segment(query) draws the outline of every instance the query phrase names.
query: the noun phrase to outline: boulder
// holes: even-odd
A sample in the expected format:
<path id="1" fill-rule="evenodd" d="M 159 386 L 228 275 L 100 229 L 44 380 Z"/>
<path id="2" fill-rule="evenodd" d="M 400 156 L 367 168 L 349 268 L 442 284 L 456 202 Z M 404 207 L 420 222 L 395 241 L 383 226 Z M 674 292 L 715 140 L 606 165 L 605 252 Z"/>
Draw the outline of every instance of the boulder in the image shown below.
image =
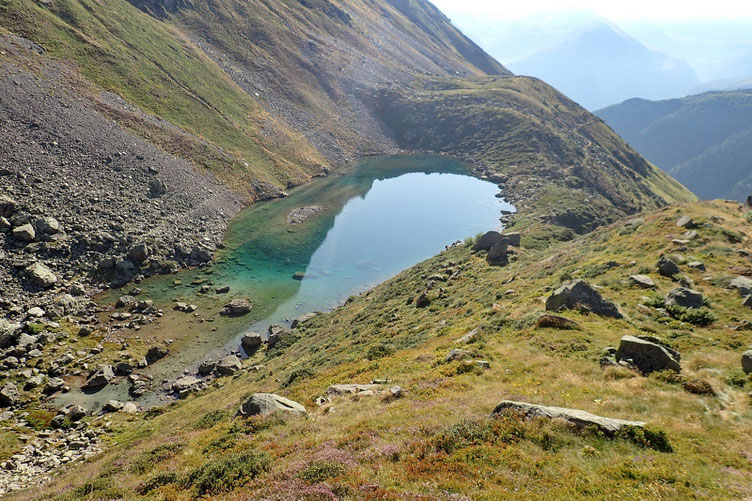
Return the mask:
<path id="1" fill-rule="evenodd" d="M 5 195 L 0 195 L 0 217 L 9 217 L 13 215 L 16 208 L 16 204 L 14 200 Z"/>
<path id="2" fill-rule="evenodd" d="M 658 271 L 662 276 L 671 277 L 681 272 L 678 265 L 673 261 L 665 256 L 661 256 L 657 264 Z"/>
<path id="3" fill-rule="evenodd" d="M 699 292 L 683 287 L 678 287 L 669 292 L 666 297 L 666 305 L 676 305 L 688 308 L 701 308 L 704 304 L 704 296 Z"/>
<path id="4" fill-rule="evenodd" d="M 233 355 L 227 355 L 217 364 L 216 368 L 217 372 L 221 375 L 230 375 L 241 370 L 242 368 L 242 362 L 237 356 Z"/>
<path id="5" fill-rule="evenodd" d="M 196 390 L 202 382 L 194 376 L 187 375 L 179 378 L 173 383 L 171 387 L 172 391 L 178 394 L 180 398 L 184 398 L 186 396 L 191 392 Z"/>
<path id="6" fill-rule="evenodd" d="M 252 308 L 251 302 L 247 299 L 235 299 L 224 305 L 220 313 L 221 315 L 233 317 L 246 315 L 251 312 Z"/>
<path id="7" fill-rule="evenodd" d="M 49 395 L 57 392 L 65 388 L 65 381 L 61 378 L 57 377 L 53 377 L 48 380 L 46 385 L 42 390 L 44 394 Z"/>
<path id="8" fill-rule="evenodd" d="M 46 216 L 36 221 L 35 226 L 38 233 L 49 236 L 57 234 L 61 232 L 61 227 L 59 222 L 53 217 L 49 216 Z"/>
<path id="9" fill-rule="evenodd" d="M 516 247 L 520 247 L 521 243 L 521 233 L 517 232 L 508 232 L 501 235 L 508 240 L 508 245 Z"/>
<path id="10" fill-rule="evenodd" d="M 415 303 L 418 308 L 423 308 L 428 306 L 432 303 L 431 302 L 429 298 L 426 293 L 422 293 L 416 298 Z"/>
<path id="11" fill-rule="evenodd" d="M 621 339 L 619 347 L 616 353 L 616 361 L 626 361 L 637 368 L 644 374 L 649 374 L 656 371 L 660 371 L 669 369 L 677 372 L 681 371 L 679 360 L 678 353 L 665 346 L 655 342 L 629 335 L 625 335 Z"/>
<path id="12" fill-rule="evenodd" d="M 487 259 L 488 262 L 494 264 L 505 264 L 507 261 L 508 246 L 508 242 L 506 239 L 502 239 L 488 250 Z"/>
<path id="13" fill-rule="evenodd" d="M 24 269 L 34 284 L 43 288 L 48 288 L 57 283 L 58 279 L 56 275 L 46 266 L 40 262 L 36 262 Z"/>
<path id="14" fill-rule="evenodd" d="M 127 255 L 129 260 L 135 263 L 140 263 L 144 261 L 148 258 L 150 254 L 150 250 L 146 243 L 138 243 L 133 246 L 128 250 Z"/>
<path id="15" fill-rule="evenodd" d="M 241 341 L 242 346 L 247 350 L 252 351 L 257 349 L 261 346 L 263 339 L 260 333 L 248 332 L 242 336 Z"/>
<path id="16" fill-rule="evenodd" d="M 103 407 L 103 411 L 106 412 L 116 412 L 122 409 L 124 404 L 120 401 L 116 400 L 108 400 Z"/>
<path id="17" fill-rule="evenodd" d="M 267 341 L 268 345 L 270 348 L 274 346 L 281 341 L 286 338 L 295 337 L 295 334 L 291 331 L 282 327 L 282 326 L 275 324 L 269 325 L 268 333 L 269 333 Z"/>
<path id="18" fill-rule="evenodd" d="M 27 223 L 17 227 L 12 230 L 12 233 L 15 239 L 25 242 L 29 243 L 34 241 L 36 237 L 36 232 L 31 224 Z"/>
<path id="19" fill-rule="evenodd" d="M 305 407 L 298 403 L 275 394 L 267 393 L 256 393 L 252 395 L 241 405 L 239 413 L 244 416 L 261 415 L 267 415 L 277 411 L 288 412 L 302 415 L 307 413 Z"/>
<path id="20" fill-rule="evenodd" d="M 462 337 L 455 341 L 457 343 L 470 343 L 476 340 L 476 339 L 479 334 L 479 328 L 476 327 L 466 334 L 462 336 Z"/>
<path id="21" fill-rule="evenodd" d="M 741 362 L 742 368 L 745 373 L 752 373 L 752 350 L 747 350 L 742 355 Z"/>
<path id="22" fill-rule="evenodd" d="M 546 301 L 546 310 L 551 311 L 559 311 L 562 309 L 572 309 L 574 310 L 584 308 L 599 315 L 614 318 L 622 318 L 622 315 L 614 303 L 606 299 L 586 281 L 579 279 L 570 282 L 558 288 L 554 292 Z"/>
<path id="23" fill-rule="evenodd" d="M 493 411 L 491 416 L 502 414 L 506 412 L 512 412 L 521 414 L 526 418 L 535 418 L 562 419 L 580 428 L 593 427 L 606 434 L 612 435 L 627 427 L 643 427 L 646 423 L 598 416 L 581 410 L 559 407 L 545 406 L 528 403 L 505 400 L 499 403 Z"/>
<path id="24" fill-rule="evenodd" d="M 153 198 L 161 197 L 166 194 L 167 190 L 166 185 L 164 181 L 158 178 L 153 178 L 149 183 L 149 196 Z"/>
<path id="25" fill-rule="evenodd" d="M 539 316 L 536 322 L 536 326 L 539 328 L 550 328 L 566 330 L 577 330 L 581 329 L 580 325 L 575 321 L 562 316 L 549 314 L 544 314 Z"/>
<path id="26" fill-rule="evenodd" d="M 199 365 L 198 370 L 199 374 L 204 376 L 211 374 L 215 370 L 216 366 L 216 362 L 213 360 L 203 360 Z"/>
<path id="27" fill-rule="evenodd" d="M 18 388 L 14 383 L 10 382 L 4 385 L 2 389 L 0 389 L 0 407 L 9 407 L 14 405 L 18 402 L 20 395 Z"/>
<path id="28" fill-rule="evenodd" d="M 150 365 L 163 358 L 167 355 L 169 351 L 167 347 L 159 345 L 150 347 L 145 356 L 146 362 Z"/>
<path id="29" fill-rule="evenodd" d="M 747 307 L 752 308 L 752 295 L 747 295 L 742 302 L 742 305 Z"/>
<path id="30" fill-rule="evenodd" d="M 488 250 L 505 238 L 499 232 L 495 231 L 489 231 L 480 237 L 473 246 L 471 250 L 475 251 Z"/>
<path id="31" fill-rule="evenodd" d="M 683 228 L 688 229 L 696 228 L 697 226 L 693 219 L 692 219 L 688 216 L 682 216 L 676 221 L 676 226 Z"/>
<path id="32" fill-rule="evenodd" d="M 135 299 L 130 295 L 123 295 L 118 298 L 115 304 L 116 308 L 123 308 L 127 306 L 129 306 L 135 302 Z"/>
<path id="33" fill-rule="evenodd" d="M 6 348 L 15 343 L 21 331 L 21 324 L 2 318 L 0 318 L 0 348 Z"/>
<path id="34" fill-rule="evenodd" d="M 632 284 L 638 287 L 645 289 L 655 289 L 656 285 L 652 279 L 648 276 L 644 275 L 639 275 L 635 275 L 629 276 L 629 279 Z"/>
<path id="35" fill-rule="evenodd" d="M 729 287 L 737 290 L 742 297 L 752 295 L 752 280 L 744 276 L 739 276 L 730 281 Z"/>
<path id="36" fill-rule="evenodd" d="M 699 271 L 706 271 L 706 268 L 703 262 L 699 261 L 692 261 L 687 264 L 688 267 Z"/>
<path id="37" fill-rule="evenodd" d="M 101 365 L 99 369 L 90 376 L 88 380 L 84 383 L 83 388 L 97 388 L 102 387 L 108 384 L 114 377 L 114 373 L 112 367 L 108 365 Z"/>

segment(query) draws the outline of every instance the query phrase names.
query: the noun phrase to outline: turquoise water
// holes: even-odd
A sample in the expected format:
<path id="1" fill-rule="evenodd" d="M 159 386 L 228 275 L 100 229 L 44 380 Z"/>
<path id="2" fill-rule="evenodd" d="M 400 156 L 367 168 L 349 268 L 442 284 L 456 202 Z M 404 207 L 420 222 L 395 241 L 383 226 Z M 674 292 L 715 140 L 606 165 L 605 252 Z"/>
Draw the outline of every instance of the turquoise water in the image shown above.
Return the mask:
<path id="1" fill-rule="evenodd" d="M 212 266 L 145 281 L 139 287 L 165 311 L 165 317 L 133 334 L 152 343 L 171 339 L 170 355 L 147 370 L 157 382 L 173 379 L 205 358 L 238 349 L 240 336 L 248 330 L 264 332 L 271 323 L 285 323 L 307 312 L 327 310 L 342 303 L 349 296 L 368 289 L 407 268 L 438 253 L 453 242 L 493 229 L 502 229 L 499 219 L 502 209 L 513 210 L 512 206 L 495 197 L 500 190 L 494 184 L 469 176 L 465 165 L 447 157 L 432 155 L 368 157 L 338 173 L 293 190 L 288 197 L 256 204 L 239 214 L 231 223 L 225 241 L 226 248 L 218 252 Z M 103 403 L 112 398 L 128 399 L 125 384 L 111 385 L 89 396 L 74 392 L 63 398 L 68 401 Z M 249 298 L 254 306 L 252 313 L 243 317 L 228 319 L 217 314 L 230 298 Z M 293 209 L 318 205 L 322 209 L 297 225 L 286 220 Z M 175 299 L 197 304 L 197 316 L 172 311 Z M 230 286 L 230 294 L 199 294 L 201 285 Z M 102 300 L 109 304 L 124 291 L 114 291 Z M 292 278 L 298 271 L 304 275 L 302 281 Z"/>

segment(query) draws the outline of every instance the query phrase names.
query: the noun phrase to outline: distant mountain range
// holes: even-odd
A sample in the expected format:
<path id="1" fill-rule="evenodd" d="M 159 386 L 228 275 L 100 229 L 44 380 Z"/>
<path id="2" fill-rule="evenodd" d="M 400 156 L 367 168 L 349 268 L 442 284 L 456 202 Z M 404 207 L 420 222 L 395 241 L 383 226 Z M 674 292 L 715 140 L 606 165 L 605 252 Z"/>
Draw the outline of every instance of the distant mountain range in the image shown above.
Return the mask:
<path id="1" fill-rule="evenodd" d="M 553 46 L 539 51 L 520 60 L 508 63 L 509 68 L 517 74 L 536 76 L 548 82 L 588 109 L 596 109 L 637 96 L 652 99 L 663 99 L 683 95 L 700 83 L 692 68 L 684 62 L 647 47 L 611 23 L 600 20 L 591 23 L 575 32 L 571 37 Z"/>
<path id="2" fill-rule="evenodd" d="M 595 112 L 645 157 L 670 174 L 703 199 L 723 198 L 742 199 L 752 194 L 752 89 L 722 92 L 712 92 L 664 101 L 650 101 L 642 99 L 631 99 Z"/>

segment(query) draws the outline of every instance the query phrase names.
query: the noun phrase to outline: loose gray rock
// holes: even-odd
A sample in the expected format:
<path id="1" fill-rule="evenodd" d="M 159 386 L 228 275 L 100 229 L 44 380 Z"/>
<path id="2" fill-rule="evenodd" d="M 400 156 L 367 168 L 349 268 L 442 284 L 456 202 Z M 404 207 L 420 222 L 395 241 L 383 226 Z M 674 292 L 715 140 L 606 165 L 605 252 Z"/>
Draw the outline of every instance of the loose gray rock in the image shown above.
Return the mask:
<path id="1" fill-rule="evenodd" d="M 689 268 L 701 271 L 706 271 L 706 268 L 703 262 L 699 261 L 693 261 L 686 264 Z"/>
<path id="2" fill-rule="evenodd" d="M 56 275 L 46 266 L 40 262 L 36 262 L 24 269 L 34 284 L 43 288 L 48 288 L 57 283 L 58 279 Z"/>
<path id="3" fill-rule="evenodd" d="M 288 412 L 301 415 L 306 413 L 305 407 L 298 403 L 275 394 L 267 393 L 256 393 L 252 395 L 241 405 L 239 413 L 244 416 L 261 415 L 267 415 L 277 411 Z"/>
<path id="4" fill-rule="evenodd" d="M 4 318 L 0 318 L 0 348 L 6 348 L 15 343 L 21 331 L 21 323 L 12 322 Z"/>
<path id="5" fill-rule="evenodd" d="M 33 242 L 36 237 L 36 232 L 31 224 L 27 223 L 17 227 L 12 230 L 12 233 L 15 239 L 28 243 Z"/>
<path id="6" fill-rule="evenodd" d="M 745 373 L 752 373 L 752 350 L 748 350 L 743 353 L 741 360 L 742 368 Z"/>
<path id="7" fill-rule="evenodd" d="M 102 365 L 85 383 L 82 388 L 97 388 L 102 387 L 108 384 L 114 377 L 114 373 L 112 367 L 108 365 Z"/>
<path id="8" fill-rule="evenodd" d="M 644 289 L 655 289 L 656 285 L 652 279 L 648 276 L 644 275 L 638 275 L 633 275 L 629 276 L 629 279 L 632 284 Z"/>
<path id="9" fill-rule="evenodd" d="M 666 297 L 666 305 L 676 305 L 688 308 L 702 308 L 704 304 L 704 298 L 702 293 L 683 287 L 678 287 L 669 292 Z"/>
<path id="10" fill-rule="evenodd" d="M 224 305 L 220 313 L 221 315 L 233 317 L 238 316 L 242 316 L 247 314 L 251 312 L 252 308 L 251 302 L 247 299 L 235 299 L 230 302 Z"/>
<path id="11" fill-rule="evenodd" d="M 546 310 L 551 311 L 558 311 L 562 309 L 570 309 L 575 310 L 585 308 L 590 311 L 599 315 L 614 318 L 622 318 L 623 316 L 614 303 L 606 299 L 586 281 L 579 279 L 570 282 L 558 288 L 546 301 Z"/>
<path id="12" fill-rule="evenodd" d="M 9 407 L 14 405 L 18 402 L 20 395 L 18 388 L 14 383 L 10 382 L 4 385 L 2 389 L 0 389 L 0 406 L 5 407 Z"/>
<path id="13" fill-rule="evenodd" d="M 737 290 L 742 297 L 748 296 L 752 294 L 752 280 L 744 276 L 739 276 L 730 281 L 729 287 Z"/>
<path id="14" fill-rule="evenodd" d="M 671 351 L 666 347 L 657 343 L 629 335 L 625 335 L 621 339 L 619 347 L 616 353 L 616 361 L 625 361 L 634 366 L 644 374 L 649 374 L 656 371 L 660 371 L 669 369 L 680 373 L 681 368 L 675 352 Z"/>
<path id="15" fill-rule="evenodd" d="M 150 347 L 145 356 L 146 362 L 150 365 L 165 357 L 169 352 L 168 348 L 164 346 L 159 345 Z"/>
<path id="16" fill-rule="evenodd" d="M 35 224 L 37 232 L 46 235 L 53 235 L 57 234 L 61 232 L 61 227 L 59 222 L 55 218 L 50 216 L 46 216 L 36 221 L 36 224 Z"/>
<path id="17" fill-rule="evenodd" d="M 204 375 L 209 375 L 215 370 L 216 366 L 216 362 L 213 360 L 205 360 L 200 363 L 198 369 L 199 374 Z"/>
<path id="18" fill-rule="evenodd" d="M 241 339 L 241 343 L 243 347 L 247 350 L 252 351 L 257 349 L 261 346 L 263 339 L 260 333 L 248 332 L 243 335 Z"/>
<path id="19" fill-rule="evenodd" d="M 221 375 L 231 375 L 241 370 L 242 368 L 242 362 L 237 356 L 233 355 L 228 355 L 223 358 L 217 365 L 216 370 Z"/>
<path id="20" fill-rule="evenodd" d="M 602 417 L 581 410 L 559 407 L 545 406 L 528 403 L 505 400 L 499 403 L 493 411 L 491 415 L 498 415 L 509 411 L 522 414 L 527 418 L 539 417 L 551 419 L 562 419 L 567 421 L 580 428 L 589 427 L 594 427 L 603 432 L 610 435 L 618 432 L 626 427 L 644 427 L 645 423 L 641 422 Z"/>
<path id="21" fill-rule="evenodd" d="M 132 247 L 128 250 L 127 255 L 128 259 L 136 263 L 140 263 L 144 261 L 148 258 L 150 254 L 150 250 L 145 243 L 138 243 Z"/>
<path id="22" fill-rule="evenodd" d="M 489 231 L 480 237 L 473 246 L 471 250 L 475 251 L 488 250 L 505 238 L 499 232 L 495 231 Z"/>
<path id="23" fill-rule="evenodd" d="M 697 227 L 697 224 L 688 216 L 682 216 L 676 221 L 676 226 L 687 229 L 692 229 Z"/>
<path id="24" fill-rule="evenodd" d="M 671 277 L 679 273 L 680 273 L 680 269 L 676 263 L 670 259 L 665 257 L 666 256 L 661 256 L 658 262 L 657 267 L 659 272 L 662 276 Z"/>
<path id="25" fill-rule="evenodd" d="M 13 215 L 15 211 L 16 205 L 15 201 L 9 197 L 4 195 L 0 195 L 0 216 L 5 217 L 9 217 Z"/>

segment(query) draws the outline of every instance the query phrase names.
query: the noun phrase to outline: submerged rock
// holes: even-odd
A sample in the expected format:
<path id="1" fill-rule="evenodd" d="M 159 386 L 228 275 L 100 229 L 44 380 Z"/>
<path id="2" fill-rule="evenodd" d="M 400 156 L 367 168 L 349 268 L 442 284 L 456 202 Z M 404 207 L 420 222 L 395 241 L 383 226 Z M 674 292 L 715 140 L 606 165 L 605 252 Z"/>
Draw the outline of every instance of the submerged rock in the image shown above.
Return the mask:
<path id="1" fill-rule="evenodd" d="M 84 383 L 83 388 L 97 388 L 102 387 L 108 384 L 114 377 L 114 373 L 112 367 L 108 365 L 103 365 Z"/>
<path id="2" fill-rule="evenodd" d="M 245 299 L 235 299 L 230 302 L 224 305 L 220 313 L 221 315 L 226 316 L 234 317 L 235 316 L 242 316 L 250 313 L 252 309 L 252 305 L 249 300 Z"/>

